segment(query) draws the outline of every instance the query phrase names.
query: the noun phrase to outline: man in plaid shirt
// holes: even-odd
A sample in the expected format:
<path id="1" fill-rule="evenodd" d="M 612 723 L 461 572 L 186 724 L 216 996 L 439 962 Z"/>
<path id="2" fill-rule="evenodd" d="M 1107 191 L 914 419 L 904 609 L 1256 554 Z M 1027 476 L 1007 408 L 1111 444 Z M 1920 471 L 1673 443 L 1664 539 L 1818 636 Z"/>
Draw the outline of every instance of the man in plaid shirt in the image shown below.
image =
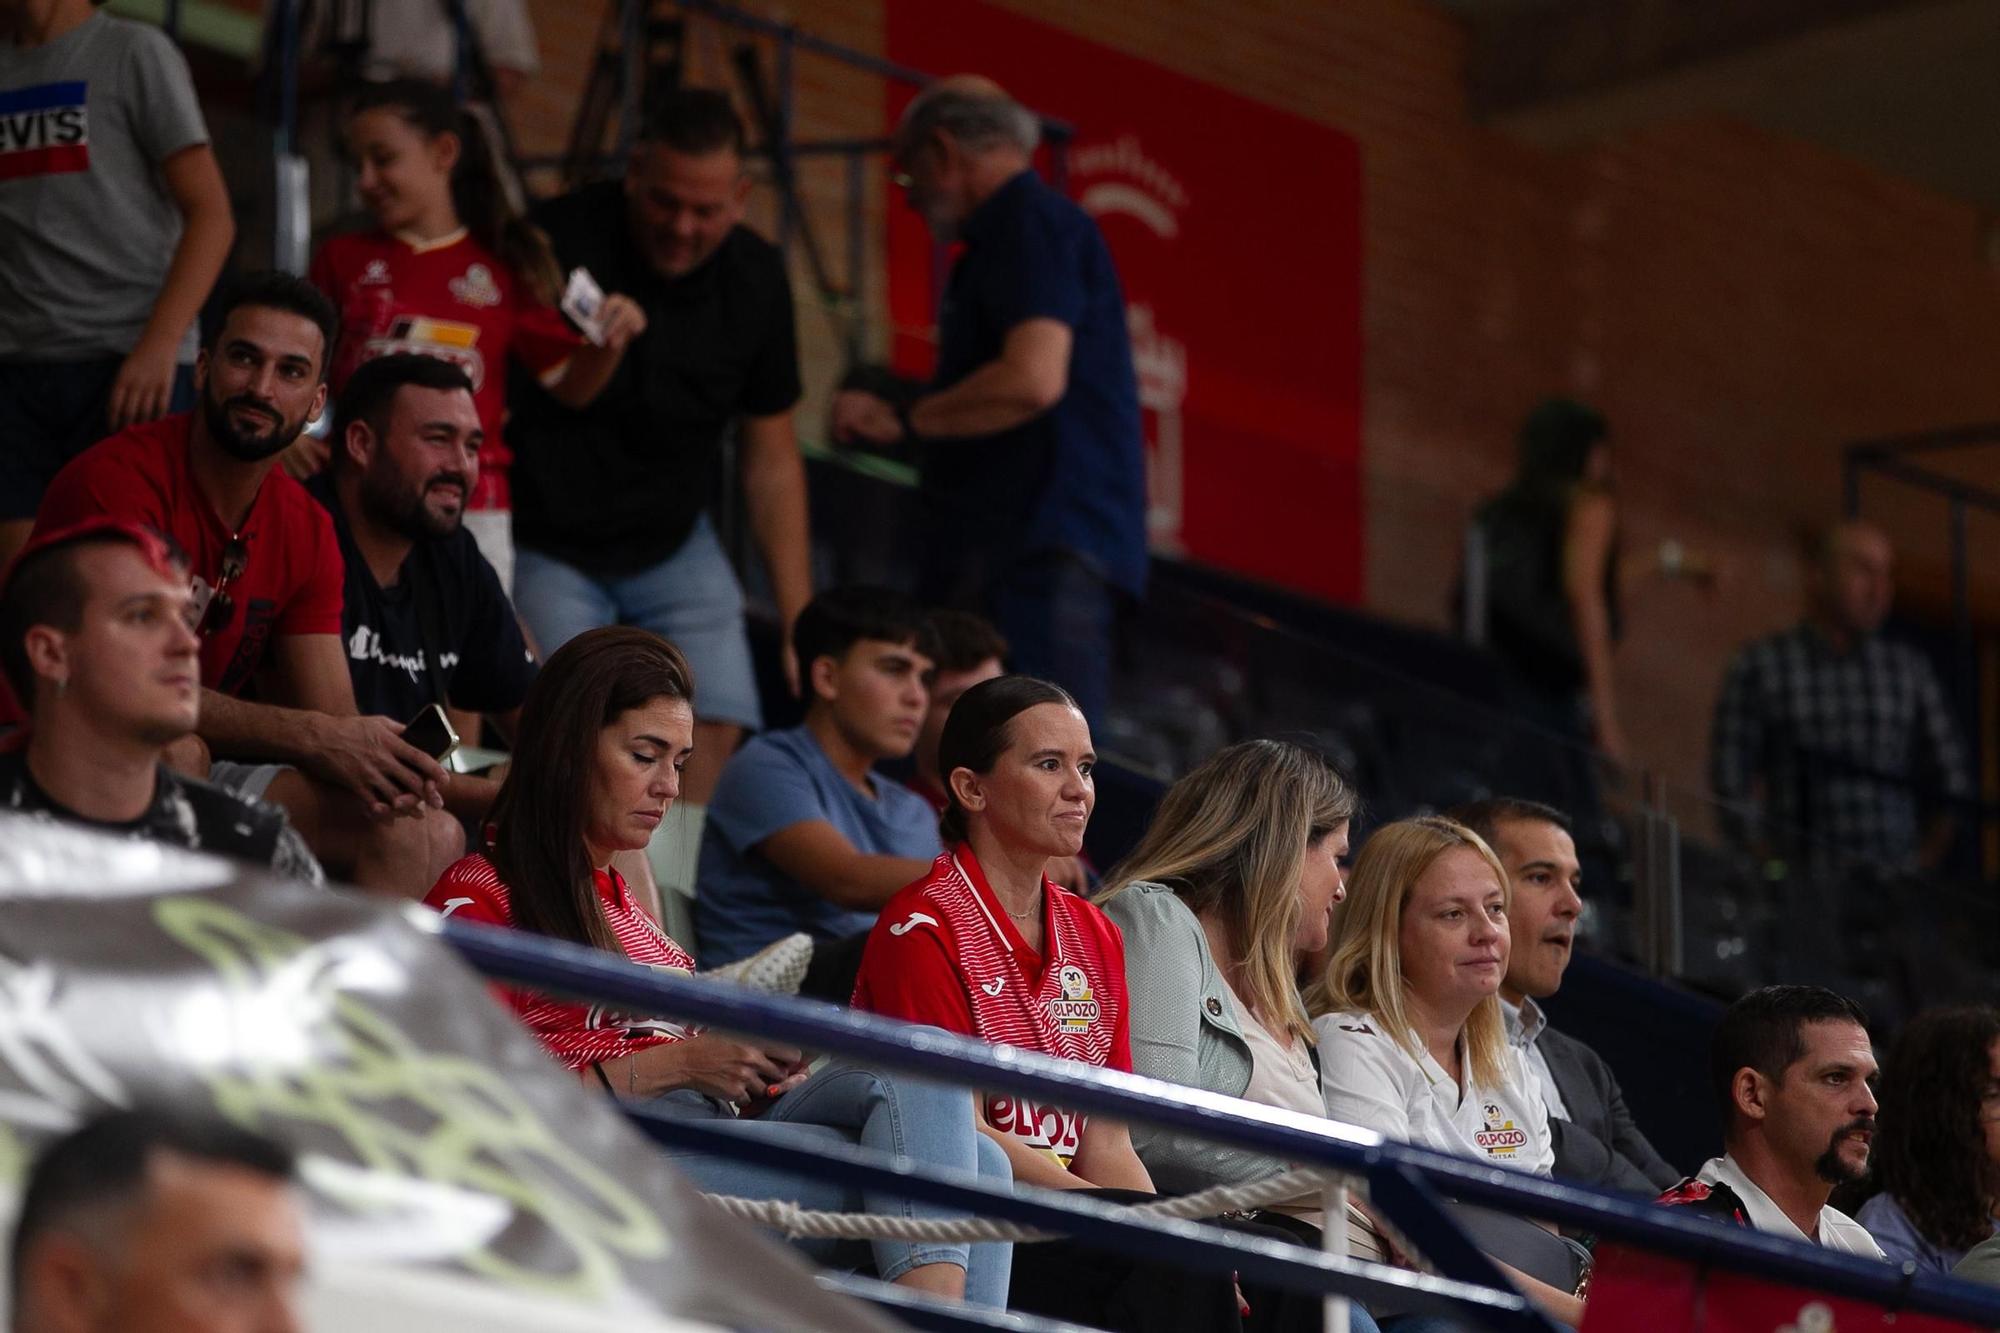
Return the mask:
<path id="1" fill-rule="evenodd" d="M 1954 826 L 1947 815 L 1920 827 L 1920 797 L 1964 799 L 1972 792 L 1961 741 L 1934 672 L 1919 651 L 1878 636 L 1891 604 L 1893 551 L 1885 533 L 1870 524 L 1849 521 L 1834 528 L 1822 544 L 1812 580 L 1813 607 L 1805 623 L 1740 649 L 1726 674 L 1713 722 L 1711 780 L 1718 795 L 1765 824 L 1757 841 L 1782 845 L 1804 836 L 1816 848 L 1897 870 L 1934 867 L 1949 848 Z"/>

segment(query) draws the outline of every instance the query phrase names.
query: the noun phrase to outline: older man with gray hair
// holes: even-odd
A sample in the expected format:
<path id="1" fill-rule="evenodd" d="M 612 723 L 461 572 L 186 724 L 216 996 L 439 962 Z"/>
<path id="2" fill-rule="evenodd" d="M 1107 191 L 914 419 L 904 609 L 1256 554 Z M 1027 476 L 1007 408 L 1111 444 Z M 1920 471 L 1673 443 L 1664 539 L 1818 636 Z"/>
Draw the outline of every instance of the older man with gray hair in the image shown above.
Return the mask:
<path id="1" fill-rule="evenodd" d="M 1147 574 L 1144 462 L 1137 389 L 1123 295 L 1107 245 L 1089 215 L 1040 179 L 1032 167 L 1040 120 L 988 79 L 961 75 L 933 84 L 909 104 L 896 131 L 893 156 L 910 204 L 940 241 L 964 243 L 942 303 L 936 376 L 928 390 L 911 396 L 850 386 L 835 397 L 831 426 L 838 441 L 879 445 L 919 443 L 928 546 L 923 593 L 929 600 L 987 614 L 1012 644 L 1016 669 L 1063 683 L 1096 724 L 1108 697 L 1112 637 L 1120 600 L 1142 595 Z"/>

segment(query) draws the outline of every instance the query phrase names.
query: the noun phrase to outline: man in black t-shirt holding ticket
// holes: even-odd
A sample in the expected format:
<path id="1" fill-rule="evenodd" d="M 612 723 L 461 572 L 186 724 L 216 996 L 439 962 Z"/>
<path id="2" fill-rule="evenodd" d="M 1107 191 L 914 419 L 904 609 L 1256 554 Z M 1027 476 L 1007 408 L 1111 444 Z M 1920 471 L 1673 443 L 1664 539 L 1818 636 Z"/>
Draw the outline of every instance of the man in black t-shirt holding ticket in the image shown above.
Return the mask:
<path id="1" fill-rule="evenodd" d="M 355 371 L 338 403 L 330 468 L 307 487 L 330 513 L 345 563 L 342 641 L 359 709 L 408 723 L 433 702 L 488 716 L 508 737 L 537 667 L 496 574 L 461 521 L 466 500 L 476 486 L 483 435 L 470 381 L 462 369 L 429 355 L 397 354 L 368 361 Z M 498 788 L 485 778 L 456 774 L 445 789 L 446 806 L 463 819 L 480 821 Z"/>
<path id="2" fill-rule="evenodd" d="M 577 633 L 604 624 L 636 625 L 669 638 L 686 654 L 698 682 L 696 747 L 682 784 L 686 800 L 706 804 L 720 768 L 745 731 L 763 724 L 737 581 L 707 514 L 731 424 L 740 420 L 741 482 L 748 513 L 786 630 L 811 596 L 805 478 L 792 423 L 800 385 L 789 280 L 779 251 L 740 223 L 748 190 L 742 129 L 725 93 L 691 88 L 670 95 L 649 122 L 622 181 L 597 184 L 542 204 L 534 213 L 565 269 L 586 269 L 602 290 L 626 293 L 643 308 L 648 322 L 605 389 L 585 409 L 564 408 L 529 374 L 513 373 L 509 388 L 516 549 L 515 601 L 542 651 L 552 653 Z"/>

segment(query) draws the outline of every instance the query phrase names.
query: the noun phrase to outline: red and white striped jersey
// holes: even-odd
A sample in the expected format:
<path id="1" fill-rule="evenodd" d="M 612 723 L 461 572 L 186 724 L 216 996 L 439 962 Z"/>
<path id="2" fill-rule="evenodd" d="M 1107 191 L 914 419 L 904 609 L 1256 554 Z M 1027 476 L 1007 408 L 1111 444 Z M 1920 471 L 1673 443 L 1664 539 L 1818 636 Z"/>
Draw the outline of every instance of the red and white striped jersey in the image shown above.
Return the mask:
<path id="1" fill-rule="evenodd" d="M 678 1023 L 622 1013 L 600 1005 L 586 1005 L 512 987 L 494 988 L 558 1060 L 571 1070 L 693 1035 L 694 1029 Z M 692 974 L 694 961 L 632 897 L 616 871 L 594 871 L 595 883 L 607 920 L 621 949 L 632 962 Z M 425 899 L 426 904 L 446 917 L 512 928 L 511 893 L 483 853 L 466 856 L 447 869 Z"/>
<path id="2" fill-rule="evenodd" d="M 1029 948 L 998 902 L 969 846 L 940 855 L 927 877 L 903 889 L 884 906 L 868 940 L 853 999 L 855 1007 L 1096 1066 L 1131 1072 L 1129 1018 L 1122 938 L 1115 924 L 1090 903 L 1045 879 L 1043 888 L 1045 957 Z M 1083 1113 L 1046 1106 L 1008 1093 L 985 1094 L 987 1123 L 1069 1163 L 1077 1150 L 1087 1118 Z"/>

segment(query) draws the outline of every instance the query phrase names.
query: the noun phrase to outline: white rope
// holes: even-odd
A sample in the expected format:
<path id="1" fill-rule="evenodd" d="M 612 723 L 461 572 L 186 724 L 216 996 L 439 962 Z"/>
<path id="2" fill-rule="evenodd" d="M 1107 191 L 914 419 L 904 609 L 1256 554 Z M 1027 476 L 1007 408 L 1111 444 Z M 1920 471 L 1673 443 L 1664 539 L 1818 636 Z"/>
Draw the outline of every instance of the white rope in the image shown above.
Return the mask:
<path id="1" fill-rule="evenodd" d="M 1062 1238 L 1062 1234 L 1016 1224 L 982 1219 L 918 1219 L 869 1214 L 805 1210 L 790 1202 L 705 1194 L 706 1200 L 732 1215 L 797 1239 L 890 1240 L 916 1243 L 1037 1242 Z M 1128 1206 L 1129 1217 L 1193 1220 L 1244 1212 L 1307 1196 L 1331 1184 L 1346 1185 L 1351 1178 L 1331 1172 L 1294 1170 L 1246 1184 L 1218 1186 L 1193 1194 Z"/>

